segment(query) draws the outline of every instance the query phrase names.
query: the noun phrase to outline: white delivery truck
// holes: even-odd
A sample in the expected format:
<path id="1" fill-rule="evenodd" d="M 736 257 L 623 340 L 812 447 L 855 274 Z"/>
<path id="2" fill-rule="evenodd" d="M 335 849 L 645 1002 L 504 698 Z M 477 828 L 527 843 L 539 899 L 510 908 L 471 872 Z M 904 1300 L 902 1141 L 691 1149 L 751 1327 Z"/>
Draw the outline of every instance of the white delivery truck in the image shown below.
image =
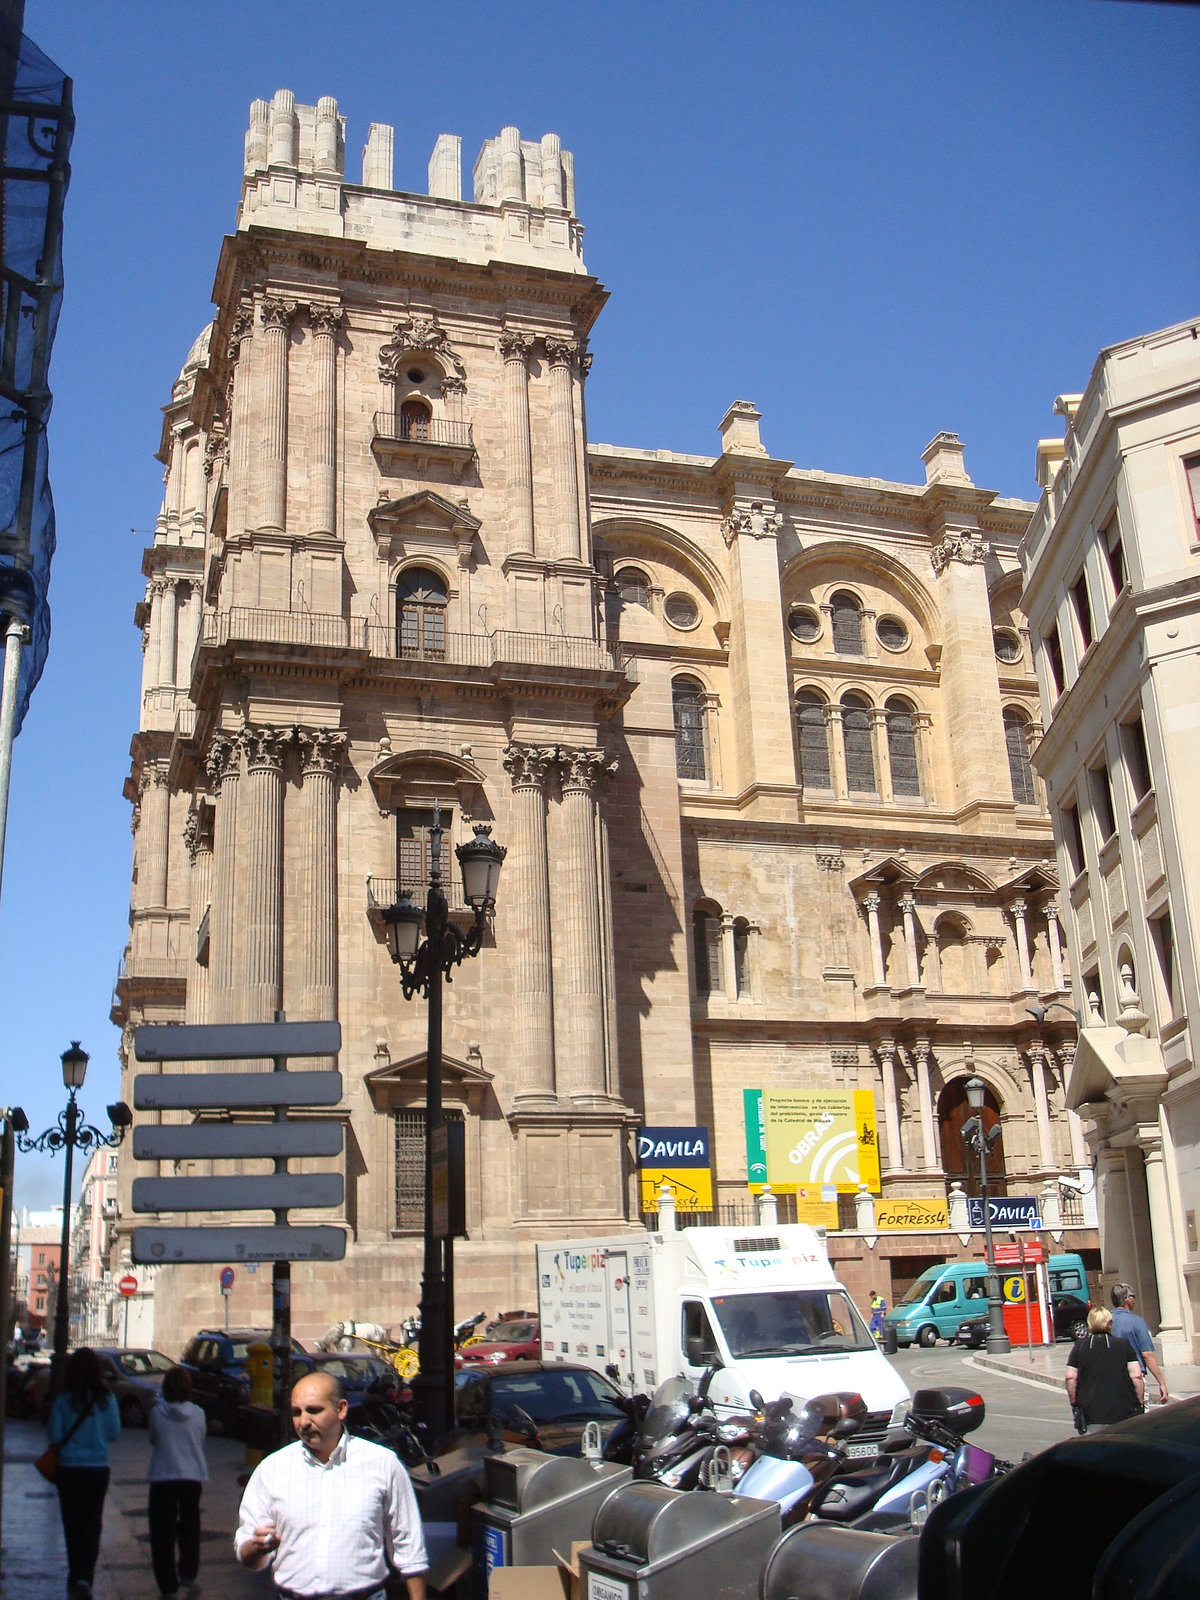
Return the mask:
<path id="1" fill-rule="evenodd" d="M 802 1224 L 750 1228 L 694 1227 L 536 1245 L 542 1360 L 581 1363 L 601 1372 L 615 1368 L 623 1388 L 648 1392 L 679 1371 L 698 1379 L 708 1365 L 720 1364 L 709 1391 L 715 1402 L 746 1408 L 753 1388 L 770 1400 L 786 1392 L 802 1400 L 838 1390 L 861 1393 L 870 1414 L 859 1435 L 861 1453 L 869 1453 L 868 1440 L 901 1428 L 911 1398 L 904 1381 L 880 1351 L 831 1266 L 822 1233 Z"/>

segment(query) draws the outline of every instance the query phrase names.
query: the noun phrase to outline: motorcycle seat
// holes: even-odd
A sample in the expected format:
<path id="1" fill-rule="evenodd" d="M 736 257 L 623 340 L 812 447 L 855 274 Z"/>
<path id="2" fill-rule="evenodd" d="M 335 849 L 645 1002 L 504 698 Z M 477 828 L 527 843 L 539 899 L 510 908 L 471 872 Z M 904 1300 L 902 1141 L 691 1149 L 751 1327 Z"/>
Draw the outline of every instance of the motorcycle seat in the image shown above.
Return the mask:
<path id="1" fill-rule="evenodd" d="M 890 1482 L 902 1475 L 897 1462 L 889 1461 L 882 1465 L 854 1472 L 851 1476 L 832 1479 L 814 1499 L 811 1510 L 824 1521 L 849 1522 L 870 1509 Z"/>

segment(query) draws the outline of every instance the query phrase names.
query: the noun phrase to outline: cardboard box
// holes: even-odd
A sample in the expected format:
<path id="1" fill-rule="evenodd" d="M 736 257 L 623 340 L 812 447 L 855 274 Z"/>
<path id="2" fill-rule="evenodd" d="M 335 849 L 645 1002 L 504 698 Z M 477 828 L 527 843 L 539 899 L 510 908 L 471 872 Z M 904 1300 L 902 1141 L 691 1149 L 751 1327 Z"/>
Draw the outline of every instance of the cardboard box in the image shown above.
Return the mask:
<path id="1" fill-rule="evenodd" d="M 581 1600 L 582 1590 L 578 1557 L 581 1550 L 588 1547 L 590 1541 L 572 1542 L 569 1559 L 555 1550 L 556 1565 L 552 1566 L 497 1567 L 492 1570 L 489 1580 L 489 1600 Z"/>

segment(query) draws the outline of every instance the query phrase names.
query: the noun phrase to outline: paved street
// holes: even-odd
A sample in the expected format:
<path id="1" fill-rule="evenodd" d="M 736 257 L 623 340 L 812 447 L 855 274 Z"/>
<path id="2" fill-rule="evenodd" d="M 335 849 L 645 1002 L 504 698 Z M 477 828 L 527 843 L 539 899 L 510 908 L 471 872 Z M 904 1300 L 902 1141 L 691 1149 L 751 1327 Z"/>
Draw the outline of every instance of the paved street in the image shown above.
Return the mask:
<path id="1" fill-rule="evenodd" d="M 955 1347 L 940 1344 L 933 1349 L 908 1348 L 891 1359 L 911 1389 L 949 1385 L 969 1386 L 983 1397 L 986 1408 L 985 1421 L 970 1440 L 999 1457 L 1018 1463 L 1027 1451 L 1035 1453 L 1075 1433 L 1064 1390 L 1028 1380 L 1022 1375 L 1009 1376 L 980 1366 L 970 1354 Z"/>

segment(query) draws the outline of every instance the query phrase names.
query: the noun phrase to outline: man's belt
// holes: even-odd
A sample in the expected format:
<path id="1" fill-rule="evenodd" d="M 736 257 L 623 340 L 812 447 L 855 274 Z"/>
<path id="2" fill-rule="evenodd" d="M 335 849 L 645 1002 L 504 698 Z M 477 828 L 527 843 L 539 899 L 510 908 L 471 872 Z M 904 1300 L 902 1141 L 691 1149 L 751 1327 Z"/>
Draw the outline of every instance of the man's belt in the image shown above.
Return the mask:
<path id="1" fill-rule="evenodd" d="M 386 1580 L 384 1582 L 351 1591 L 324 1591 L 317 1594 L 305 1594 L 282 1587 L 277 1587 L 276 1593 L 284 1600 L 374 1600 L 385 1592 Z"/>

